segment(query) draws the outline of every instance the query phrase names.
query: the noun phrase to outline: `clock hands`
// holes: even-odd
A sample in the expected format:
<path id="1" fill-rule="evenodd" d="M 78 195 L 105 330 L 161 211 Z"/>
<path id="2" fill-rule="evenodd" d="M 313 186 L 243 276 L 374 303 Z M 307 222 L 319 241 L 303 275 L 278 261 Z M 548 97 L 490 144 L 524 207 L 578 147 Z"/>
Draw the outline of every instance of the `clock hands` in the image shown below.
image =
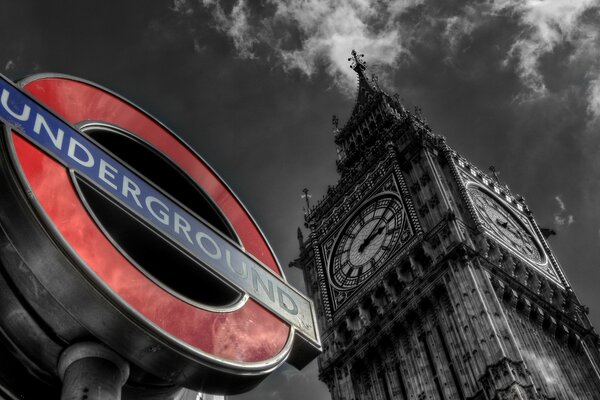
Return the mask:
<path id="1" fill-rule="evenodd" d="M 394 197 L 386 195 L 372 199 L 352 215 L 341 231 L 333 246 L 329 270 L 333 285 L 338 289 L 343 290 L 357 287 L 363 283 L 379 269 L 387 260 L 396 244 L 407 242 L 399 233 L 399 231 L 405 232 L 402 227 L 406 224 L 402 202 Z"/>
<path id="2" fill-rule="evenodd" d="M 504 228 L 507 228 L 508 226 L 508 221 L 504 220 L 504 221 L 499 218 L 496 218 L 496 223 Z"/>
<path id="3" fill-rule="evenodd" d="M 375 237 L 382 233 L 385 228 L 385 225 L 389 222 L 389 218 L 387 221 L 385 218 L 387 211 L 391 209 L 391 202 L 386 205 L 386 206 L 380 218 L 375 225 L 367 237 L 359 247 L 358 250 L 361 253 L 371 242 Z M 384 225 L 380 226 L 380 225 L 383 220 Z"/>
<path id="4" fill-rule="evenodd" d="M 493 199 L 489 194 L 477 189 L 470 189 L 469 193 L 472 197 L 473 202 L 477 209 L 478 214 L 486 228 L 491 230 L 493 234 L 498 235 L 500 240 L 515 250 L 528 258 L 538 262 L 542 259 L 542 255 L 535 242 L 535 238 L 527 227 L 520 222 L 513 214 L 502 205 L 500 201 Z"/>
<path id="5" fill-rule="evenodd" d="M 533 248 L 530 243 L 528 243 L 530 239 L 517 229 L 510 226 L 507 220 L 500 220 L 498 217 L 496 220 L 497 224 L 504 228 L 507 231 L 513 235 L 515 239 L 518 239 L 518 241 L 511 238 L 509 238 L 512 244 L 520 247 L 525 249 L 529 254 L 533 253 Z"/>
<path id="6" fill-rule="evenodd" d="M 373 229 L 369 235 L 358 248 L 358 251 L 362 253 L 362 252 L 370 243 L 375 237 L 382 233 L 385 228 L 385 225 L 380 227 L 375 231 L 375 228 L 379 225 L 379 221 Z"/>
<path id="7" fill-rule="evenodd" d="M 524 240 L 520 231 L 517 229 L 511 224 L 510 225 L 508 220 L 501 220 L 500 218 L 496 218 L 496 223 L 503 228 L 508 232 L 514 236 L 522 241 Z"/>

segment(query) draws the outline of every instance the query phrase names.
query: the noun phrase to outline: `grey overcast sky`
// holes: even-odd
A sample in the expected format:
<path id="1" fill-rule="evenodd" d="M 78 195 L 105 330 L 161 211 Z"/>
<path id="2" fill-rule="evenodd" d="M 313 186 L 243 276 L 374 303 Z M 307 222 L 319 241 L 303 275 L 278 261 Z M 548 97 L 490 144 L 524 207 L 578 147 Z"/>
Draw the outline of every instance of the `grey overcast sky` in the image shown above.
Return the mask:
<path id="1" fill-rule="evenodd" d="M 331 119 L 336 113 L 343 124 L 352 107 L 357 82 L 347 60 L 352 48 L 364 53 L 370 72 L 378 74 L 380 85 L 390 93 L 398 93 L 410 110 L 417 104 L 435 133 L 444 135 L 454 149 L 483 169 L 494 164 L 513 191 L 523 195 L 540 225 L 557 231 L 549 241 L 581 301 L 590 307 L 591 321 L 600 329 L 600 7 L 599 0 L 484 0 L 469 2 L 449 0 L 107 0 L 67 1 L 1 0 L 0 22 L 0 72 L 15 80 L 37 72 L 59 72 L 85 78 L 108 87 L 154 114 L 197 150 L 238 194 L 269 238 L 291 282 L 303 288 L 300 272 L 285 267 L 297 254 L 296 227 L 303 225 L 301 189 L 310 187 L 313 201 L 322 197 L 328 185 L 337 181 Z M 235 399 L 329 399 L 326 387 L 318 382 L 315 362 L 300 373 L 285 365 L 256 389 Z"/>

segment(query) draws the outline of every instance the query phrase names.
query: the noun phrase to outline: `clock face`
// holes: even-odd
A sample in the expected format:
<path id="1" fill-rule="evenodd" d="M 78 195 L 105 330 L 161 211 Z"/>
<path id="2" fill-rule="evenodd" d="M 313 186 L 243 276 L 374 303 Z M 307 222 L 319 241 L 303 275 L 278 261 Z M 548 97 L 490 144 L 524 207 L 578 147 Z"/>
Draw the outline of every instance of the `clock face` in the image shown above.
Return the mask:
<path id="1" fill-rule="evenodd" d="M 400 242 L 406 241 L 411 233 L 405 210 L 401 202 L 397 197 L 390 195 L 375 198 L 366 203 L 359 210 L 345 227 L 339 237 L 334 249 L 329 271 L 333 284 L 336 288 L 344 290 L 354 288 L 362 283 L 374 273 L 386 260 L 395 246 Z"/>
<path id="2" fill-rule="evenodd" d="M 537 263 L 542 262 L 542 253 L 534 238 L 528 229 L 509 211 L 499 203 L 499 201 L 489 194 L 475 187 L 470 187 L 468 192 L 475 206 L 477 212 L 485 227 L 501 240 L 526 258 Z"/>

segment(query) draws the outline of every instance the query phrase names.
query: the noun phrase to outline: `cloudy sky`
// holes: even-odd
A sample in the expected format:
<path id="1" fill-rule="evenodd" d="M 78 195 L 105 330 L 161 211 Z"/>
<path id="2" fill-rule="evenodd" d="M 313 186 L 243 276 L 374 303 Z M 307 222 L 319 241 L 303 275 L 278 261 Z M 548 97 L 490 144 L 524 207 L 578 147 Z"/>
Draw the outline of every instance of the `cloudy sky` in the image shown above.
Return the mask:
<path id="1" fill-rule="evenodd" d="M 337 180 L 331 121 L 333 113 L 345 122 L 353 103 L 357 81 L 347 59 L 353 47 L 365 55 L 369 70 L 389 93 L 398 93 L 410 110 L 417 104 L 434 132 L 445 136 L 452 147 L 483 169 L 493 164 L 515 193 L 524 195 L 539 224 L 558 232 L 549 241 L 581 301 L 591 307 L 590 319 L 600 329 L 600 5 L 598 0 L 484 0 L 469 2 L 446 0 L 171 0 L 157 1 L 109 0 L 65 1 L 3 0 L 0 29 L 0 72 L 15 80 L 40 71 L 67 73 L 100 83 L 142 106 L 177 132 L 213 166 L 243 201 L 260 224 L 284 266 L 297 255 L 296 228 L 302 224 L 302 188 L 309 187 L 314 200 L 321 198 L 327 186 Z M 328 399 L 327 389 L 317 381 L 315 364 L 299 373 L 286 365 L 255 390 L 236 399 Z M 302 287 L 300 272 L 285 268 L 290 281 Z"/>

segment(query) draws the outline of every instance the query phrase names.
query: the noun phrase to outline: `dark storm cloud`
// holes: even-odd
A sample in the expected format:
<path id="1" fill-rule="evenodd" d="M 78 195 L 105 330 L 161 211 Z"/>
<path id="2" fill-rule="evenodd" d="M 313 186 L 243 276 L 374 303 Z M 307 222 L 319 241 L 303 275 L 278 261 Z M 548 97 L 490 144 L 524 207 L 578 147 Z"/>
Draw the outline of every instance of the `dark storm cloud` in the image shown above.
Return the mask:
<path id="1" fill-rule="evenodd" d="M 40 70 L 68 73 L 95 81 L 127 97 L 157 116 L 196 149 L 219 173 L 245 203 L 266 234 L 284 267 L 299 254 L 295 228 L 303 225 L 301 190 L 309 186 L 314 204 L 336 180 L 331 114 L 339 114 L 342 124 L 352 108 L 356 79 L 346 60 L 352 47 L 365 54 L 370 73 L 378 72 L 381 85 L 389 92 L 398 92 L 409 106 L 420 105 L 434 132 L 445 135 L 450 145 L 482 168 L 494 164 L 512 190 L 525 196 L 539 223 L 547 228 L 565 220 L 551 244 L 582 302 L 590 305 L 593 324 L 600 326 L 600 298 L 598 294 L 600 246 L 600 126 L 600 13 L 597 1 L 566 1 L 500 0 L 477 2 L 430 0 L 385 1 L 363 0 L 229 0 L 185 0 L 143 1 L 77 1 L 43 2 L 21 0 L 3 4 L 0 29 L 0 68 L 14 80 Z M 328 399 L 327 388 L 318 381 L 315 363 L 300 373 L 286 366 L 241 399 Z M 290 282 L 303 288 L 300 271 L 285 268 Z"/>
<path id="2" fill-rule="evenodd" d="M 547 78 L 553 75 L 544 69 L 553 55 L 569 56 L 564 64 L 573 67 L 584 65 L 584 87 L 590 115 L 597 117 L 600 69 L 597 26 L 598 4 L 595 0 L 541 2 L 537 0 L 498 0 L 470 3 L 429 0 L 390 1 L 372 0 L 337 0 L 321 1 L 265 0 L 269 8 L 251 9 L 247 0 L 235 0 L 227 7 L 219 0 L 202 0 L 202 5 L 211 12 L 217 29 L 231 38 L 241 57 L 255 57 L 253 50 L 260 42 L 269 45 L 284 68 L 300 70 L 310 77 L 321 63 L 342 87 L 352 87 L 354 80 L 344 61 L 349 48 L 369 49 L 370 62 L 385 67 L 397 68 L 401 61 L 414 61 L 413 52 L 433 45 L 445 55 L 445 61 L 452 63 L 482 32 L 489 30 L 489 26 L 505 23 L 504 29 L 496 30 L 497 38 L 487 41 L 488 45 L 497 47 L 497 56 L 486 61 L 504 66 L 516 73 L 525 89 L 519 96 L 521 100 L 541 98 L 549 93 Z M 286 40 L 291 31 L 296 38 L 295 45 Z M 192 0 L 177 0 L 175 4 L 189 4 Z M 566 55 L 563 46 L 571 47 Z"/>

